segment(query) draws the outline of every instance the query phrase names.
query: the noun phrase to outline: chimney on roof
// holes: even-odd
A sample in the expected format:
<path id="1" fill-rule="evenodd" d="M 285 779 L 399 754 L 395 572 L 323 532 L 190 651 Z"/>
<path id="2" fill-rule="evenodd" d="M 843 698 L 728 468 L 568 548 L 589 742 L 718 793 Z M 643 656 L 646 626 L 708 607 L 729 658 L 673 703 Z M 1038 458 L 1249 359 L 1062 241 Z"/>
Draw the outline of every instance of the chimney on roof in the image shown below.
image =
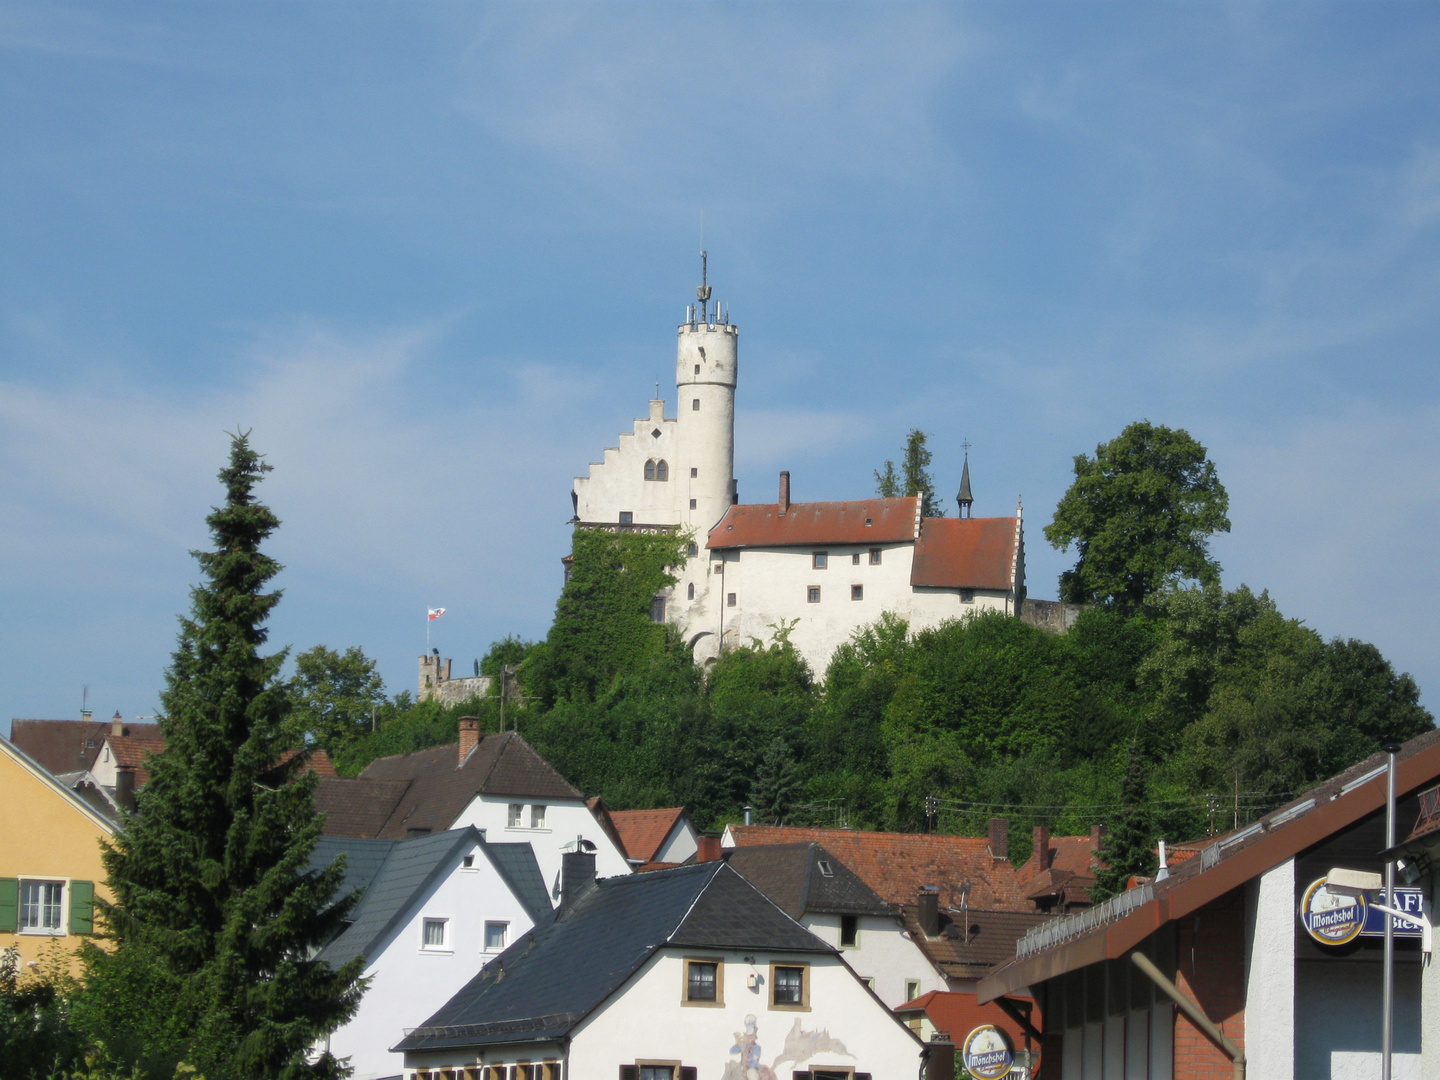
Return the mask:
<path id="1" fill-rule="evenodd" d="M 697 852 L 693 861 L 699 863 L 717 861 L 722 858 L 721 837 L 700 835 L 697 839 Z"/>
<path id="2" fill-rule="evenodd" d="M 926 1049 L 924 1061 L 924 1080 L 949 1080 L 957 1074 L 955 1055 L 955 1046 L 949 1033 L 937 1029 L 932 1035 Z"/>
<path id="3" fill-rule="evenodd" d="M 91 722 L 93 714 L 91 710 L 87 709 L 81 709 L 81 717 L 83 722 Z"/>
<path id="4" fill-rule="evenodd" d="M 125 733 L 122 716 L 117 709 L 112 718 L 111 736 L 116 738 L 123 737 Z"/>
<path id="5" fill-rule="evenodd" d="M 1033 846 L 1037 857 L 1038 871 L 1043 872 L 1049 869 L 1051 864 L 1051 854 L 1049 844 L 1051 838 L 1048 826 L 1034 826 L 1033 831 Z"/>
<path id="6" fill-rule="evenodd" d="M 1102 850 L 1106 829 L 1105 825 L 1092 825 L 1090 832 L 1090 845 L 1092 853 L 1097 853 Z"/>
<path id="7" fill-rule="evenodd" d="M 480 720 L 475 717 L 460 717 L 459 722 L 458 764 L 462 766 L 470 754 L 478 744 L 480 737 Z"/>
<path id="8" fill-rule="evenodd" d="M 1009 861 L 1009 842 L 1008 838 L 1009 828 L 1008 818 L 989 818 L 988 825 L 988 846 L 992 858 L 1001 861 Z"/>
<path id="9" fill-rule="evenodd" d="M 130 765 L 118 765 L 116 774 L 115 795 L 116 801 L 122 809 L 133 813 L 135 809 L 135 768 Z"/>
<path id="10" fill-rule="evenodd" d="M 561 892 L 557 914 L 562 915 L 585 893 L 594 886 L 596 873 L 596 854 L 592 851 L 575 850 L 562 853 L 561 880 Z"/>
<path id="11" fill-rule="evenodd" d="M 921 930 L 927 937 L 938 937 L 940 933 L 939 906 L 939 890 L 937 886 L 927 885 L 922 887 L 918 895 L 918 919 Z"/>
<path id="12" fill-rule="evenodd" d="M 787 513 L 791 503 L 790 484 L 790 474 L 788 470 L 780 472 L 778 506 L 779 515 L 783 516 Z"/>

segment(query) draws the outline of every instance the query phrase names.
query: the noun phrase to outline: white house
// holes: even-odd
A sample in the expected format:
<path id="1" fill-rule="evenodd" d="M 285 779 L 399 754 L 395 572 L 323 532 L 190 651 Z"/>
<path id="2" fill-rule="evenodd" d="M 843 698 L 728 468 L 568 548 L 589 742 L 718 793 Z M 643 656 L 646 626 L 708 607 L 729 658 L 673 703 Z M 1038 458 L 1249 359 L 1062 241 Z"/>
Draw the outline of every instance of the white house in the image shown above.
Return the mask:
<path id="1" fill-rule="evenodd" d="M 899 909 L 885 901 L 825 848 L 814 842 L 764 846 L 734 848 L 726 857 L 730 866 L 808 930 L 839 951 L 846 962 L 889 1008 L 894 1008 L 926 992 L 946 989 L 946 980 L 902 923 Z"/>
<path id="2" fill-rule="evenodd" d="M 323 777 L 316 792 L 316 807 L 326 814 L 325 835 L 398 840 L 472 825 L 490 842 L 528 842 L 546 882 L 553 889 L 557 886 L 562 852 L 593 845 L 601 875 L 629 874 L 632 869 L 620 847 L 596 819 L 581 794 L 514 731 L 483 735 L 475 718 L 461 718 L 459 743 L 376 760 L 356 778 Z"/>
<path id="3" fill-rule="evenodd" d="M 816 1080 L 913 1080 L 921 1067 L 925 1047 L 848 967 L 836 950 L 796 923 L 724 863 L 711 862 L 588 883 L 581 868 L 572 873 L 556 920 L 533 930 L 398 1045 L 415 1080 L 465 1076 L 478 1080 L 585 1080 L 620 1076 L 621 1080 L 753 1080 L 767 1072 Z M 567 856 L 575 865 L 586 856 Z"/>
<path id="4" fill-rule="evenodd" d="M 575 526 L 645 532 L 680 530 L 693 538 L 676 583 L 655 597 L 654 616 L 679 627 L 701 663 L 716 657 L 722 647 L 772 638 L 782 620 L 795 623 L 789 637 L 817 673 L 823 673 L 832 651 L 857 629 L 889 610 L 919 629 L 981 609 L 1019 615 L 1025 596 L 1022 516 L 973 519 L 967 461 L 959 497 L 960 519 L 922 518 L 917 498 L 791 504 L 788 473 L 782 473 L 778 502 L 741 506 L 733 473 L 735 396 L 738 374 L 738 331 L 702 284 L 699 306 L 691 305 L 677 332 L 676 413 L 667 418 L 664 399 L 651 399 L 648 411 L 572 485 Z"/>
<path id="5" fill-rule="evenodd" d="M 365 956 L 364 975 L 372 980 L 353 1019 L 329 1038 L 328 1049 L 338 1057 L 349 1058 L 355 1080 L 397 1076 L 403 1069 L 403 1057 L 389 1050 L 409 1028 L 418 1025 L 531 927 L 552 917 L 547 888 L 527 843 L 487 843 L 476 829 L 469 827 L 399 841 L 321 837 L 311 861 L 314 867 L 328 866 L 341 854 L 347 859 L 343 893 L 364 890 L 347 928 L 318 955 L 336 968 L 357 956 Z"/>

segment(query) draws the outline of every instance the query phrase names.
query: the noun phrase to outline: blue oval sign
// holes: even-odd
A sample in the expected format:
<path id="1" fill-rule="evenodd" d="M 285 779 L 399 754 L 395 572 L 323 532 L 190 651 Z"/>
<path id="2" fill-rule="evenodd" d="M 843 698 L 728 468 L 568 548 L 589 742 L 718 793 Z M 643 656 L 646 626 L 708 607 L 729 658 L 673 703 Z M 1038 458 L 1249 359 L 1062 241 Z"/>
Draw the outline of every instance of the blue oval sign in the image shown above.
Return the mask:
<path id="1" fill-rule="evenodd" d="M 963 1043 L 963 1065 L 978 1080 L 998 1080 L 1009 1073 L 1014 1061 L 1014 1052 L 1008 1034 L 993 1025 L 984 1025 L 971 1031 Z"/>
<path id="2" fill-rule="evenodd" d="M 1324 945 L 1342 945 L 1356 939 L 1365 928 L 1367 912 L 1365 898 L 1332 894 L 1325 889 L 1325 878 L 1310 883 L 1301 898 L 1300 913 L 1302 924 L 1313 939 Z"/>

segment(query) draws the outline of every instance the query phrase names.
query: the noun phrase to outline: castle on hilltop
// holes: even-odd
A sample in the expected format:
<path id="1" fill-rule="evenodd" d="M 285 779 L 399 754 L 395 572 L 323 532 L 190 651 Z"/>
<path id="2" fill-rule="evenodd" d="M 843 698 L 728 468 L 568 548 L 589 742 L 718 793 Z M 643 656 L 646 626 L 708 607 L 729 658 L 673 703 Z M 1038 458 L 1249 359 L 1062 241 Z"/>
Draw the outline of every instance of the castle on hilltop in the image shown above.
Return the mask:
<path id="1" fill-rule="evenodd" d="M 791 626 L 790 640 L 818 674 L 823 674 L 832 652 L 858 628 L 891 611 L 919 629 L 974 611 L 993 610 L 1019 617 L 1025 604 L 1023 525 L 1020 508 L 1012 517 L 973 517 L 967 460 L 955 518 L 923 518 L 920 497 L 872 498 L 835 502 L 792 502 L 789 472 L 781 472 L 776 501 L 741 505 L 733 472 L 735 395 L 738 375 L 738 330 L 719 301 L 712 303 L 702 254 L 702 283 L 677 332 L 676 406 L 672 417 L 659 397 L 573 486 L 574 527 L 624 532 L 688 531 L 695 537 L 676 583 L 653 598 L 652 618 L 678 626 L 701 664 L 754 637 L 769 642 L 780 625 Z"/>

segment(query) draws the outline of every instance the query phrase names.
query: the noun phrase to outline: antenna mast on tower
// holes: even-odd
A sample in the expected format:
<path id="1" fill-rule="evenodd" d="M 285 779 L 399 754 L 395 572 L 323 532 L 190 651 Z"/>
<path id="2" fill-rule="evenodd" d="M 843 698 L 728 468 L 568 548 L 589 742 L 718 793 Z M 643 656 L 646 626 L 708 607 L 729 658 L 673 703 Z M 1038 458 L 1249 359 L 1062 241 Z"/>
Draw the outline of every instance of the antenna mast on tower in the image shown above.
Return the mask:
<path id="1" fill-rule="evenodd" d="M 697 295 L 701 303 L 701 321 L 709 323 L 708 304 L 711 294 L 711 289 L 708 285 L 708 254 L 703 248 L 701 252 L 702 262 L 702 283 L 697 289 Z"/>

